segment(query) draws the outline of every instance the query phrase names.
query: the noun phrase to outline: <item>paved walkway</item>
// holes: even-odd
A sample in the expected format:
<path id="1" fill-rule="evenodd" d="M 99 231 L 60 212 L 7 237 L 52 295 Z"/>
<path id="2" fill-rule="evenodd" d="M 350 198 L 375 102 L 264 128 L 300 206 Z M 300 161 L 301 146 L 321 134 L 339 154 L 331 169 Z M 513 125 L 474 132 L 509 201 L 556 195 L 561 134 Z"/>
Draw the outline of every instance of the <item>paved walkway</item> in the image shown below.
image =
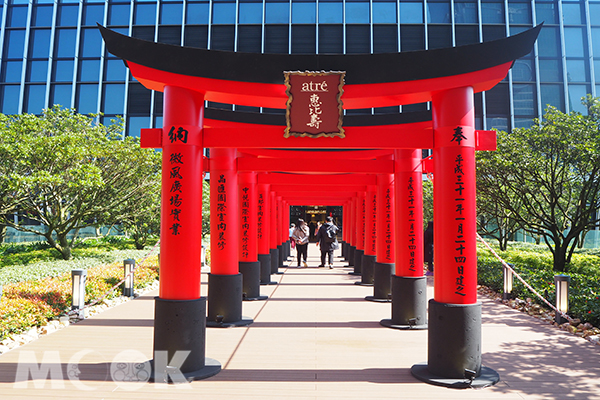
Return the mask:
<path id="1" fill-rule="evenodd" d="M 267 400 L 342 399 L 600 399 L 600 347 L 497 303 L 483 298 L 483 364 L 499 372 L 501 381 L 493 387 L 476 390 L 449 389 L 425 384 L 411 377 L 410 366 L 427 360 L 427 331 L 399 331 L 379 326 L 379 320 L 391 317 L 391 304 L 365 301 L 364 297 L 372 294 L 372 288 L 352 284 L 360 278 L 348 274 L 350 268 L 343 268 L 339 257 L 334 270 L 315 268 L 319 264 L 316 246 L 310 245 L 308 269 L 286 268 L 283 275 L 272 276 L 280 284 L 261 287 L 261 294 L 270 296 L 268 301 L 243 302 L 243 314 L 255 320 L 251 326 L 225 329 L 207 328 L 206 355 L 222 363 L 223 370 L 213 378 L 180 385 L 117 382 L 111 378 L 131 366 L 116 363 L 124 353 L 139 355 L 142 362 L 151 358 L 153 334 L 153 293 L 145 295 L 0 356 L 0 399 L 213 399 Z M 38 379 L 32 379 L 29 371 L 35 361 L 40 372 Z"/>

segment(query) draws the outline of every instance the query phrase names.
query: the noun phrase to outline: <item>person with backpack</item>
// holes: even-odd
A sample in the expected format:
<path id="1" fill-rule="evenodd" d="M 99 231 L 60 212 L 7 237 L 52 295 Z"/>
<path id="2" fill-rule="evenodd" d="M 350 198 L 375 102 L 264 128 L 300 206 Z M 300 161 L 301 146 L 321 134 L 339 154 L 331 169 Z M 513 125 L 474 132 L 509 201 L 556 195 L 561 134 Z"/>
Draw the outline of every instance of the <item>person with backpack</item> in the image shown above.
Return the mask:
<path id="1" fill-rule="evenodd" d="M 328 262 L 328 268 L 333 270 L 333 251 L 339 247 L 337 240 L 337 233 L 339 229 L 333 222 L 333 218 L 330 216 L 326 216 L 326 223 L 322 225 L 318 232 L 316 237 L 321 253 L 321 263 L 320 267 L 324 267 L 327 260 Z"/>
<path id="2" fill-rule="evenodd" d="M 296 242 L 297 256 L 298 268 L 300 268 L 302 259 L 303 259 L 303 265 L 306 269 L 307 265 L 307 253 L 309 238 L 309 229 L 307 225 L 303 219 L 299 219 L 297 227 L 294 230 L 291 235 L 291 238 Z"/>

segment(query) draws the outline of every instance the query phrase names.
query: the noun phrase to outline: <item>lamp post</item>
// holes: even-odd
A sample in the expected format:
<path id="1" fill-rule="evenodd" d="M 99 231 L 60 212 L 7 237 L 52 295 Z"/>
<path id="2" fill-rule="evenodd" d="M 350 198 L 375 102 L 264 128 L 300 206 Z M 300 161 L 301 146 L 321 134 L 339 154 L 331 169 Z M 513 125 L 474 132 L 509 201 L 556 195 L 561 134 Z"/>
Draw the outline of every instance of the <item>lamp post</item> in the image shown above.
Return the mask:
<path id="1" fill-rule="evenodd" d="M 85 303 L 85 285 L 86 283 L 87 271 L 82 269 L 73 269 L 72 272 L 72 304 L 71 311 L 78 311 L 78 317 L 83 320 L 84 316 L 83 310 Z"/>
<path id="2" fill-rule="evenodd" d="M 511 269 L 503 265 L 503 300 L 508 300 L 511 298 L 511 294 L 513 285 L 513 274 Z M 512 264 L 508 264 L 512 269 L 513 265 Z"/>
<path id="3" fill-rule="evenodd" d="M 125 278 L 123 289 L 123 296 L 130 297 L 134 297 L 134 281 L 135 259 L 125 259 L 124 262 L 124 280 Z"/>
<path id="4" fill-rule="evenodd" d="M 556 293 L 556 305 L 557 311 L 555 315 L 555 322 L 559 325 L 566 322 L 568 321 L 563 317 L 562 317 L 561 313 L 567 313 L 569 308 L 568 300 L 569 292 L 569 285 L 571 277 L 567 275 L 561 274 L 554 277 L 555 281 Z"/>

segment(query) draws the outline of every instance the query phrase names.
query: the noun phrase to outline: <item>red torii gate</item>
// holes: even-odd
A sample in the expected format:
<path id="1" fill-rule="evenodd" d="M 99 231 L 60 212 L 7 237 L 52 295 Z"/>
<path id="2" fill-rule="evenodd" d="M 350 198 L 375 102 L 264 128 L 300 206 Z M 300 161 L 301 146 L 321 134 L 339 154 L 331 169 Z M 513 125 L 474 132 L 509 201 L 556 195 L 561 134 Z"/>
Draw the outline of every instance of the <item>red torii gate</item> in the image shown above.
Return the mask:
<path id="1" fill-rule="evenodd" d="M 247 209 L 238 203 L 239 191 L 250 194 L 256 181 L 258 253 L 262 253 L 268 244 L 277 246 L 284 233 L 276 220 L 283 221 L 284 200 L 263 183 L 258 183 L 255 173 L 284 167 L 275 157 L 237 160 L 237 151 L 252 149 L 319 149 L 394 150 L 387 159 L 343 161 L 345 169 L 328 162 L 320 168 L 306 166 L 296 173 L 337 172 L 378 173 L 378 195 L 388 200 L 376 222 L 388 221 L 384 229 L 387 248 L 383 253 L 389 260 L 397 250 L 401 285 L 394 285 L 393 294 L 411 293 L 416 303 L 423 289 L 422 264 L 417 265 L 417 254 L 422 252 L 422 212 L 419 208 L 421 174 L 419 149 L 433 148 L 435 243 L 435 298 L 429 302 L 429 332 L 428 363 L 412 366 L 413 376 L 428 382 L 447 385 L 473 374 L 475 386 L 497 382 L 498 374 L 481 366 L 481 304 L 477 302 L 476 281 L 475 149 L 492 149 L 495 138 L 487 132 L 475 131 L 473 93 L 489 90 L 505 77 L 514 60 L 530 52 L 541 25 L 512 37 L 474 45 L 416 52 L 357 55 L 289 55 L 234 53 L 181 47 L 134 39 L 100 27 L 108 51 L 125 61 L 133 76 L 147 88 L 164 92 L 163 128 L 143 131 L 142 146 L 163 148 L 163 166 L 160 293 L 156 300 L 154 351 L 167 351 L 169 359 L 179 351 L 190 351 L 179 370 L 191 380 L 216 374 L 221 366 L 204 358 L 205 323 L 241 325 L 252 322 L 241 317 L 241 279 L 238 260 L 255 257 L 251 250 L 241 256 L 239 242 L 247 235 L 236 228 Z M 345 137 L 284 138 L 282 116 L 246 115 L 204 109 L 204 101 L 283 109 L 288 101 L 282 72 L 295 70 L 318 71 L 344 71 L 346 83 L 342 99 L 345 110 L 431 102 L 432 112 L 366 117 L 346 116 L 344 120 Z M 200 296 L 201 204 L 202 148 L 211 148 L 211 211 L 214 227 L 211 237 L 212 259 L 206 320 L 206 300 Z M 363 218 L 363 197 L 371 199 L 372 191 L 351 199 L 350 220 Z M 351 240 L 364 250 L 364 232 L 350 232 Z M 393 311 L 391 324 L 416 325 L 415 318 L 397 321 Z M 396 242 L 391 245 L 393 212 L 396 211 Z M 169 379 L 165 372 L 155 368 L 154 379 Z M 272 208 L 270 223 L 261 218 Z"/>

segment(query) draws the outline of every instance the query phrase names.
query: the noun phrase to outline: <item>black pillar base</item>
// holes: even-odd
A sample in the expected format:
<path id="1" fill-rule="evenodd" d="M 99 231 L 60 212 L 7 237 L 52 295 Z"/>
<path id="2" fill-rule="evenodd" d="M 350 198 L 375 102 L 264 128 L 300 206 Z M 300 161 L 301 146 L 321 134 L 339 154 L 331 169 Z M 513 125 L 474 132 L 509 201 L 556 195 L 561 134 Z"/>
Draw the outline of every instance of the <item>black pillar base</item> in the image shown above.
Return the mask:
<path id="1" fill-rule="evenodd" d="M 280 244 L 282 245 L 278 245 L 279 254 L 278 261 L 278 268 L 285 268 L 285 265 L 284 260 L 286 259 L 285 252 L 285 244 Z M 283 272 L 279 272 L 279 270 L 275 273 L 281 274 Z"/>
<path id="2" fill-rule="evenodd" d="M 355 282 L 356 285 L 369 286 L 373 286 L 373 265 L 375 260 L 370 257 L 366 258 L 367 264 L 364 264 L 365 259 L 364 254 L 364 250 L 356 249 L 355 253 L 355 257 L 354 272 L 360 271 L 361 278 L 361 282 Z"/>
<path id="3" fill-rule="evenodd" d="M 166 359 L 171 360 L 177 351 L 190 351 L 184 362 L 179 366 L 179 370 L 187 381 L 203 379 L 216 375 L 221 369 L 220 362 L 205 357 L 206 319 L 206 297 L 193 300 L 169 300 L 155 297 L 155 309 L 153 355 L 159 352 L 166 352 Z M 161 371 L 155 369 L 155 360 L 151 360 L 152 368 L 151 380 L 158 382 L 168 381 L 169 375 L 164 372 L 169 366 L 165 365 L 160 367 Z"/>
<path id="4" fill-rule="evenodd" d="M 278 270 L 279 268 L 280 262 L 279 251 L 279 247 L 270 249 L 271 261 L 271 274 L 283 274 Z"/>
<path id="5" fill-rule="evenodd" d="M 221 275 L 209 274 L 208 281 L 208 316 L 206 322 L 206 327 L 223 327 L 246 326 L 254 322 L 252 318 L 242 317 L 242 274 L 228 275 Z"/>
<path id="6" fill-rule="evenodd" d="M 391 290 L 392 296 L 392 318 L 381 320 L 380 324 L 386 327 L 396 329 L 411 329 L 418 330 L 427 329 L 427 278 L 423 276 L 421 277 L 400 277 L 392 274 L 392 286 Z"/>
<path id="7" fill-rule="evenodd" d="M 394 268 L 394 264 L 386 263 L 381 263 L 375 262 L 375 256 L 365 256 L 363 258 L 363 275 L 365 268 L 365 262 L 371 262 L 367 261 L 367 257 L 373 257 L 373 284 L 374 292 L 373 296 L 368 296 L 364 298 L 369 301 L 380 302 L 391 302 L 391 276 Z"/>
<path id="8" fill-rule="evenodd" d="M 289 240 L 284 243 L 285 253 L 285 260 L 289 259 L 289 258 L 291 255 L 291 241 Z"/>
<path id="9" fill-rule="evenodd" d="M 416 378 L 428 383 L 456 388 L 481 387 L 492 385 L 499 381 L 499 376 L 495 371 L 481 366 L 481 303 L 471 304 L 447 304 L 429 300 L 428 360 L 427 365 L 417 364 L 411 368 L 411 372 Z"/>
<path id="10" fill-rule="evenodd" d="M 269 296 L 260 296 L 260 261 L 254 262 L 239 262 L 239 270 L 242 275 L 243 282 L 242 287 L 242 301 L 266 300 Z"/>
<path id="11" fill-rule="evenodd" d="M 344 241 L 342 241 L 341 244 L 341 256 L 346 260 L 348 260 L 348 243 Z"/>
<path id="12" fill-rule="evenodd" d="M 271 281 L 271 254 L 258 254 L 258 258 L 260 265 L 260 285 L 274 285 L 278 283 L 275 281 Z"/>
<path id="13" fill-rule="evenodd" d="M 348 247 L 348 260 L 349 266 L 354 266 L 355 259 L 355 255 L 356 247 L 352 245 L 349 244 Z M 355 272 L 351 273 L 349 274 L 355 274 L 353 273 Z"/>

